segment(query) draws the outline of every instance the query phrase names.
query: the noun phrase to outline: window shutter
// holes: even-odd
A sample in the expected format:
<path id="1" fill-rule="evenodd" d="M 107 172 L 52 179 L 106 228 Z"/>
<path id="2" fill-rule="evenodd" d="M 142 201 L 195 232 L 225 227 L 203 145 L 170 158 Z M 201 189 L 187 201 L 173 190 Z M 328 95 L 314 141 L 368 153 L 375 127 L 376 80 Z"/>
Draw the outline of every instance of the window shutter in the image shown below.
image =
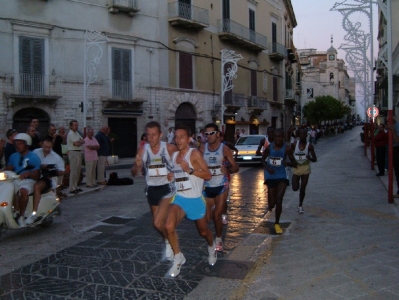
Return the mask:
<path id="1" fill-rule="evenodd" d="M 268 91 L 268 82 L 267 73 L 265 72 L 263 72 L 263 91 L 266 92 Z"/>
<path id="2" fill-rule="evenodd" d="M 251 95 L 253 96 L 257 96 L 257 74 L 256 70 L 251 70 Z"/>
<path id="3" fill-rule="evenodd" d="M 255 31 L 255 11 L 251 9 L 249 9 L 249 28 L 253 31 Z"/>
<path id="4" fill-rule="evenodd" d="M 277 27 L 276 23 L 272 22 L 272 41 L 273 43 L 277 42 Z"/>
<path id="5" fill-rule="evenodd" d="M 130 99 L 132 97 L 131 78 L 132 78 L 131 73 L 132 73 L 131 66 L 131 51 L 126 49 L 113 48 L 112 55 L 112 63 L 113 67 L 112 71 L 113 89 L 113 97 L 126 99 Z"/>
<path id="6" fill-rule="evenodd" d="M 223 20 L 228 19 L 230 19 L 230 0 L 221 0 L 223 1 L 222 16 Z"/>
<path id="7" fill-rule="evenodd" d="M 22 94 L 39 95 L 44 95 L 44 40 L 35 38 L 24 37 L 20 37 L 20 67 L 19 65 L 20 73 L 20 91 Z"/>
<path id="8" fill-rule="evenodd" d="M 180 52 L 179 55 L 179 88 L 188 89 L 193 89 L 193 73 L 192 56 L 191 54 Z"/>
<path id="9" fill-rule="evenodd" d="M 273 77 L 273 101 L 278 101 L 278 79 L 275 77 Z"/>

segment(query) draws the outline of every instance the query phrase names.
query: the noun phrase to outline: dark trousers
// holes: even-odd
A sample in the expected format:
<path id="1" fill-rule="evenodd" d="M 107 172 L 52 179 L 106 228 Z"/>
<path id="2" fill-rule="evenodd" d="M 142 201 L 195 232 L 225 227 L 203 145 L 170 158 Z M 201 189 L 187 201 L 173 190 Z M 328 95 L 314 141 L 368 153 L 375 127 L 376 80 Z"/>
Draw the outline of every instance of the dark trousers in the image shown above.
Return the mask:
<path id="1" fill-rule="evenodd" d="M 386 146 L 382 146 L 380 147 L 376 147 L 376 157 L 379 173 L 380 174 L 384 174 L 385 172 L 385 162 Z"/>
<path id="2" fill-rule="evenodd" d="M 397 183 L 398 194 L 399 192 L 399 146 L 395 147 L 393 147 L 393 168 L 394 170 Z"/>

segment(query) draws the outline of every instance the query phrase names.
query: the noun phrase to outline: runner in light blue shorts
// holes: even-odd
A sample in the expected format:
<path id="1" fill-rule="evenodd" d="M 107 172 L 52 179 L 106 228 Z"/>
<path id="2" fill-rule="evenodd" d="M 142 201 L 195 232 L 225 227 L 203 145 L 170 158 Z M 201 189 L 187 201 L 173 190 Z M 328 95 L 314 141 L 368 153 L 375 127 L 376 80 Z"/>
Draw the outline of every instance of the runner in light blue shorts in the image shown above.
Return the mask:
<path id="1" fill-rule="evenodd" d="M 178 194 L 176 194 L 172 199 L 171 204 L 175 204 L 179 206 L 183 209 L 185 213 L 187 218 L 194 221 L 200 219 L 204 217 L 206 212 L 206 203 L 204 197 L 202 196 L 195 198 L 188 198 Z"/>

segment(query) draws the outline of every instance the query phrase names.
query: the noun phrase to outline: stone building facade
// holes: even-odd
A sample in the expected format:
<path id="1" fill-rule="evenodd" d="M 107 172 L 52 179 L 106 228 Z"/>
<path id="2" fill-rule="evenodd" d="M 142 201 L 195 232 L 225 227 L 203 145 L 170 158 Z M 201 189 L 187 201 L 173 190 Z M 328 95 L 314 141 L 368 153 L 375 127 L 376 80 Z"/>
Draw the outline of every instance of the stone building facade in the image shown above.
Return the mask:
<path id="1" fill-rule="evenodd" d="M 245 129 L 247 133 L 265 133 L 268 126 L 289 127 L 293 121 L 297 101 L 292 83 L 295 76 L 293 66 L 296 62 L 295 48 L 293 44 L 293 29 L 296 25 L 295 15 L 290 0 L 269 1 L 239 0 L 222 0 L 217 2 L 198 0 L 163 1 L 123 0 L 92 0 L 80 1 L 0 0 L 1 7 L 0 16 L 0 66 L 0 134 L 3 138 L 9 127 L 24 131 L 30 117 L 38 117 L 41 124 L 41 132 L 45 133 L 48 125 L 67 126 L 72 119 L 78 120 L 81 129 L 91 127 L 96 131 L 104 124 L 109 125 L 116 138 L 116 154 L 122 157 L 134 156 L 138 141 L 147 122 L 153 120 L 159 121 L 165 134 L 168 128 L 183 123 L 197 131 L 209 122 L 225 122 L 226 139 L 231 140 L 235 129 Z M 221 66 L 219 53 L 223 49 L 230 49 L 243 56 L 239 63 L 233 90 L 224 96 L 226 109 L 223 116 L 220 109 Z M 85 96 L 85 79 L 87 91 Z"/>

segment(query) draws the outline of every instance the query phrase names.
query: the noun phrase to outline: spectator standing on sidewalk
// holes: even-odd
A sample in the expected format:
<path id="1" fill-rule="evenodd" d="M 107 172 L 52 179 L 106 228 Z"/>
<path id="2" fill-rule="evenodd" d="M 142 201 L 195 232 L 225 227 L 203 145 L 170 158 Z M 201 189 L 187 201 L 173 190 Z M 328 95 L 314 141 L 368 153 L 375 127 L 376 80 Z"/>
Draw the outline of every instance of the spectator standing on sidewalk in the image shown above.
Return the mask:
<path id="1" fill-rule="evenodd" d="M 56 153 L 61 157 L 62 157 L 62 148 L 63 138 L 58 134 L 56 130 L 56 126 L 54 124 L 50 124 L 49 128 L 48 129 L 48 138 L 52 139 L 53 147 L 52 151 L 53 150 Z"/>
<path id="2" fill-rule="evenodd" d="M 166 140 L 168 144 L 174 144 L 174 136 L 173 129 L 171 126 L 168 130 L 168 132 Z"/>
<path id="3" fill-rule="evenodd" d="M 86 187 L 88 188 L 92 188 L 96 186 L 97 186 L 96 181 L 96 169 L 98 160 L 98 156 L 97 151 L 100 147 L 99 143 L 98 142 L 93 136 L 94 134 L 93 129 L 89 128 L 87 132 L 87 137 L 83 140 L 85 141 L 84 148 L 85 159 L 86 177 Z"/>
<path id="4" fill-rule="evenodd" d="M 312 144 L 316 144 L 317 142 L 316 137 L 317 133 L 314 127 L 312 127 L 310 132 L 311 142 Z"/>
<path id="5" fill-rule="evenodd" d="M 67 136 L 68 155 L 69 159 L 70 170 L 69 187 L 69 192 L 75 194 L 76 194 L 82 191 L 78 186 L 79 177 L 80 177 L 81 168 L 82 160 L 81 147 L 84 143 L 84 140 L 78 131 L 78 122 L 75 120 L 71 120 L 69 124 L 70 126 L 70 130 Z"/>
<path id="6" fill-rule="evenodd" d="M 26 130 L 26 134 L 27 134 L 31 137 L 32 141 L 32 143 L 29 148 L 30 148 L 31 152 L 32 151 L 36 149 L 41 148 L 41 141 L 36 134 L 36 130 L 35 127 L 31 126 L 28 126 Z"/>
<path id="7" fill-rule="evenodd" d="M 5 166 L 7 166 L 9 161 L 10 156 L 14 153 L 17 152 L 16 148 L 14 144 L 14 137 L 18 134 L 17 130 L 13 129 L 9 129 L 6 134 L 8 141 L 5 146 L 4 149 Z"/>
<path id="8" fill-rule="evenodd" d="M 109 131 L 108 126 L 104 125 L 96 135 L 95 138 L 98 142 L 100 147 L 97 151 L 98 156 L 97 173 L 97 183 L 102 185 L 106 185 L 105 177 L 104 177 L 107 160 L 107 156 L 111 155 L 110 154 L 110 141 L 107 135 Z"/>
<path id="9" fill-rule="evenodd" d="M 385 160 L 386 150 L 388 143 L 388 135 L 385 131 L 385 127 L 383 124 L 379 124 L 381 125 L 378 125 L 378 129 L 377 133 L 374 138 L 375 145 L 376 151 L 376 156 L 377 164 L 379 172 L 375 175 L 378 176 L 384 176 L 385 174 Z"/>

